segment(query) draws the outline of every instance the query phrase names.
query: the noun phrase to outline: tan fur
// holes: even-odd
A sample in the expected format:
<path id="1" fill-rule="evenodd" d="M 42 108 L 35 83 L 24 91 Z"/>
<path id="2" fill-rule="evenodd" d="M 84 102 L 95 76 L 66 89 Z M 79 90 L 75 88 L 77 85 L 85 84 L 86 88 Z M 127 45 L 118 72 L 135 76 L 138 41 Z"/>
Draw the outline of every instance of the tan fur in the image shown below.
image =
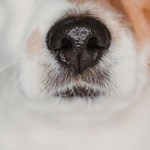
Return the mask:
<path id="1" fill-rule="evenodd" d="M 130 20 L 134 30 L 137 38 L 140 43 L 149 42 L 150 40 L 150 0 L 128 0 L 124 1 L 122 0 L 123 6 L 124 4 L 124 9 L 125 9 L 128 16 Z"/>
<path id="2" fill-rule="evenodd" d="M 107 9 L 114 9 L 118 11 L 118 12 L 123 14 L 130 23 L 133 30 L 136 36 L 137 40 L 140 44 L 144 44 L 145 42 L 149 42 L 150 40 L 150 0 L 70 0 L 68 1 L 74 2 L 80 4 L 87 2 L 91 2 L 95 3 L 99 5 L 106 5 L 104 6 L 109 8 Z"/>

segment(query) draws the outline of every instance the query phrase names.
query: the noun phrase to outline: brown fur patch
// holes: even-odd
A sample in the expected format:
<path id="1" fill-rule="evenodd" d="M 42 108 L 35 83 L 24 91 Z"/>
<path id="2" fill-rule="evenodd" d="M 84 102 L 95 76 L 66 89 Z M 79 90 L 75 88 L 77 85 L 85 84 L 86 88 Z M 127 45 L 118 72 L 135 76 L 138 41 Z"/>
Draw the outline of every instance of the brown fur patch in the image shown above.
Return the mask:
<path id="1" fill-rule="evenodd" d="M 130 23 L 133 30 L 137 38 L 138 42 L 142 44 L 147 41 L 150 40 L 150 0 L 69 0 L 70 2 L 74 2 L 80 5 L 81 4 L 87 2 L 92 2 L 96 4 L 97 5 L 102 5 L 108 8 L 108 10 L 110 9 L 114 9 L 125 16 L 126 20 Z M 123 22 L 121 23 L 124 23 L 124 21 L 122 20 Z"/>
<path id="2" fill-rule="evenodd" d="M 126 13 L 128 17 L 129 18 L 135 32 L 137 38 L 140 43 L 142 43 L 146 42 L 150 40 L 150 0 L 128 0 L 124 1 L 122 0 L 122 2 L 126 11 Z"/>

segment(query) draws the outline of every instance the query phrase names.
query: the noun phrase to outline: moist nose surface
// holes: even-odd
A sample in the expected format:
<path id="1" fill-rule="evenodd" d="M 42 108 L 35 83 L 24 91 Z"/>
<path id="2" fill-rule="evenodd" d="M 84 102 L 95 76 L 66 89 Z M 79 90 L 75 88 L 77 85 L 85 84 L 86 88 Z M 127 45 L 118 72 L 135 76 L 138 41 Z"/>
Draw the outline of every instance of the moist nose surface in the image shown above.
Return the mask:
<path id="1" fill-rule="evenodd" d="M 72 18 L 67 18 L 59 21 L 52 27 L 48 33 L 47 38 L 47 45 L 49 49 L 55 57 L 59 64 L 70 69 L 74 70 L 74 72 L 81 74 L 82 72 L 91 67 L 93 67 L 99 62 L 106 51 L 107 51 L 111 41 L 111 36 L 109 31 L 105 25 L 99 21 L 95 19 L 87 17 L 85 18 L 80 18 L 74 17 Z"/>

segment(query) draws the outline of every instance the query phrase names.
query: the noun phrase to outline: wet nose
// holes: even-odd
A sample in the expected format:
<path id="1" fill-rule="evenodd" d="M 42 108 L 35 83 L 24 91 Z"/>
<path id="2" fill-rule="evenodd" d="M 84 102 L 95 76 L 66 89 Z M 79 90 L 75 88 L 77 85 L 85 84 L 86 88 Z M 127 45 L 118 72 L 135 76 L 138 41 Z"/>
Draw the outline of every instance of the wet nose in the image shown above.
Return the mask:
<path id="1" fill-rule="evenodd" d="M 76 17 L 69 17 L 71 18 L 66 18 L 59 21 L 49 30 L 47 37 L 47 44 L 48 48 L 56 58 L 60 65 L 62 65 L 67 68 L 74 70 L 76 73 L 80 74 L 86 70 L 86 69 L 91 68 L 98 64 L 102 57 L 108 50 L 109 46 L 111 42 L 111 35 L 108 29 L 103 23 L 98 20 L 91 17 L 86 17 L 82 18 Z"/>

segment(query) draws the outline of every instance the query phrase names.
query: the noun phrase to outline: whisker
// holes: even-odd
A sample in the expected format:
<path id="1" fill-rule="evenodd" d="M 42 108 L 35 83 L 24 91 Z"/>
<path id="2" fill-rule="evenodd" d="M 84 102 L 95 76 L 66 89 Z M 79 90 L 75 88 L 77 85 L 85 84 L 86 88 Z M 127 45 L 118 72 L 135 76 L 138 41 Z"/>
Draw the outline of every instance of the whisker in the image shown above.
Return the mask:
<path id="1" fill-rule="evenodd" d="M 0 94 L 1 94 L 1 102 L 5 104 L 2 105 L 6 106 L 7 109 L 8 107 L 7 108 L 10 98 L 10 96 L 11 98 L 13 94 L 12 91 L 12 86 L 10 91 L 10 85 L 14 85 L 12 83 L 13 80 L 14 82 L 14 77 L 16 76 L 11 76 L 4 85 L 3 90 Z M 5 107 L 3 108 L 5 109 Z"/>
<path id="2" fill-rule="evenodd" d="M 21 61 L 17 61 L 13 62 L 9 64 L 4 66 L 5 67 L 0 68 L 0 73 L 1 73 L 10 68 L 14 66 L 20 62 Z"/>
<path id="3" fill-rule="evenodd" d="M 14 91 L 13 89 L 13 93 L 12 97 L 9 102 L 9 110 L 10 112 L 13 107 L 13 105 L 17 99 L 16 99 L 18 94 L 17 94 L 19 90 L 19 86 L 20 80 L 19 78 L 16 82 L 15 80 L 15 83 L 13 87 Z"/>

